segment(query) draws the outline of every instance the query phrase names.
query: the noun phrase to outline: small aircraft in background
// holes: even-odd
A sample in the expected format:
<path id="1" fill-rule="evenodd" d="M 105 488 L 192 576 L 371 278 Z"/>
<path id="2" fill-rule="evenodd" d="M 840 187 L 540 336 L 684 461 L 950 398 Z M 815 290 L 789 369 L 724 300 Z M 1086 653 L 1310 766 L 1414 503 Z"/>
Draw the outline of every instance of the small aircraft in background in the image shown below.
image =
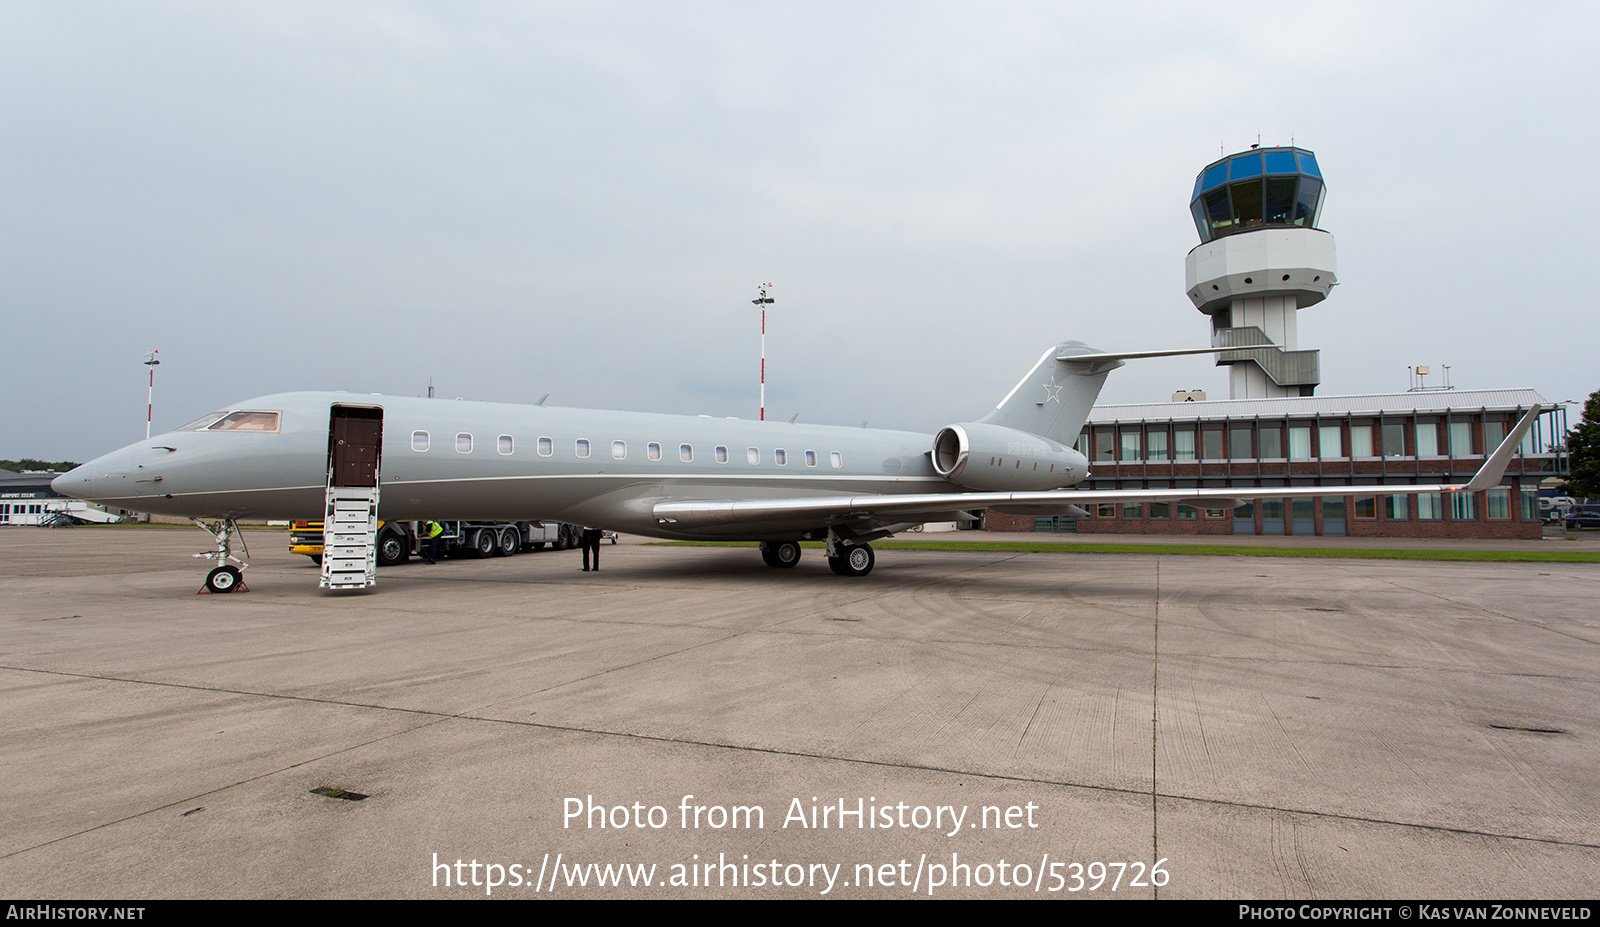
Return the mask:
<path id="1" fill-rule="evenodd" d="M 1071 340 L 1050 349 L 984 418 L 948 425 L 934 434 L 735 419 L 320 392 L 279 393 L 242 402 L 86 463 L 53 481 L 62 495 L 143 512 L 190 517 L 218 540 L 207 588 L 219 592 L 237 589 L 244 562 L 231 552 L 239 518 L 298 519 L 323 511 L 331 549 L 342 517 L 350 536 L 349 550 L 367 558 L 362 586 L 372 585 L 371 548 L 378 510 L 389 524 L 425 519 L 580 523 L 657 538 L 759 541 L 766 563 L 784 569 L 800 561 L 802 540 L 825 540 L 828 564 L 840 576 L 865 576 L 875 565 L 871 542 L 924 522 L 969 520 L 978 509 L 1032 515 L 1086 514 L 1081 506 L 1125 502 L 1181 502 L 1204 508 L 1229 508 L 1286 494 L 1286 489 L 1237 487 L 1083 491 L 1072 489 L 1090 474 L 1087 458 L 1073 447 L 1110 371 L 1129 359 L 1215 352 L 1211 349 L 1106 353 Z M 1467 484 L 1293 487 L 1294 496 L 1333 496 L 1480 491 L 1498 484 L 1512 453 L 1541 410 L 1528 412 Z M 323 586 L 340 587 L 338 557 L 324 557 Z"/>

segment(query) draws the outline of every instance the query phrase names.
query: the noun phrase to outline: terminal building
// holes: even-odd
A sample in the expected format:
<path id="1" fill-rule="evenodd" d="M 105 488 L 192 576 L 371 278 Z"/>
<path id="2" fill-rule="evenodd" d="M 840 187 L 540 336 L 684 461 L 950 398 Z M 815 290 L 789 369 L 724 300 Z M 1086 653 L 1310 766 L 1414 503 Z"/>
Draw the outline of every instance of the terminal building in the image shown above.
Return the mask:
<path id="1" fill-rule="evenodd" d="M 1334 237 L 1317 225 L 1327 188 L 1314 153 L 1301 148 L 1252 148 L 1208 164 L 1197 177 L 1189 207 L 1201 241 L 1186 258 L 1186 296 L 1210 321 L 1213 347 L 1240 349 L 1218 353 L 1217 365 L 1229 369 L 1229 399 L 1206 401 L 1192 393 L 1175 394 L 1173 403 L 1096 406 L 1076 445 L 1091 461 L 1090 478 L 1079 487 L 1094 490 L 1201 487 L 1283 487 L 1285 496 L 1232 509 L 1206 509 L 1165 502 L 1092 506 L 1089 517 L 1030 518 L 988 513 L 989 530 L 1042 530 L 1117 533 L 1529 538 L 1542 536 L 1539 493 L 1544 481 L 1567 475 L 1565 412 L 1528 388 L 1466 391 L 1438 388 L 1358 396 L 1319 396 L 1321 352 L 1299 346 L 1297 312 L 1324 300 L 1337 282 Z M 1466 482 L 1525 411 L 1536 404 L 1545 409 L 1498 486 L 1482 493 L 1295 497 L 1295 486 L 1428 484 Z"/>

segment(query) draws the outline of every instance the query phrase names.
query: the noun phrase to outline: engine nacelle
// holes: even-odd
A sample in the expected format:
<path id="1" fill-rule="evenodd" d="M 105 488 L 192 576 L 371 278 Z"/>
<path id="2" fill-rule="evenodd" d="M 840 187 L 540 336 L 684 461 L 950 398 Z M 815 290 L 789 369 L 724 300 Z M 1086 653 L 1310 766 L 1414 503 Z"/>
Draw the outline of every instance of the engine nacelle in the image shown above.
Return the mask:
<path id="1" fill-rule="evenodd" d="M 1034 434 L 1000 426 L 981 423 L 964 423 L 945 427 L 935 435 L 932 453 L 933 467 L 939 475 L 963 488 L 980 491 L 1044 491 L 1072 485 L 1084 479 L 1088 471 L 1087 459 L 1075 449 Z"/>

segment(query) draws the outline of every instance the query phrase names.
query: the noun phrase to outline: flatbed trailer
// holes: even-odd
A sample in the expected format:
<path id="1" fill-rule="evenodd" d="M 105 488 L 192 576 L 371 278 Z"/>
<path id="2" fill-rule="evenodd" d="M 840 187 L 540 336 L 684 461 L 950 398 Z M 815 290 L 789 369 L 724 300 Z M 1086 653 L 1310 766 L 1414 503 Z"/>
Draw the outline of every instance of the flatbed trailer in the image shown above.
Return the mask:
<path id="1" fill-rule="evenodd" d="M 438 537 L 440 556 L 508 556 L 524 551 L 538 550 L 548 546 L 558 550 L 579 547 L 581 527 L 552 522 L 489 522 L 439 521 L 445 532 Z M 423 522 L 378 521 L 376 540 L 376 562 L 380 567 L 403 563 L 412 556 L 421 554 L 429 542 L 424 535 Z M 322 521 L 296 520 L 290 526 L 289 552 L 307 556 L 321 564 L 324 548 L 324 526 Z"/>

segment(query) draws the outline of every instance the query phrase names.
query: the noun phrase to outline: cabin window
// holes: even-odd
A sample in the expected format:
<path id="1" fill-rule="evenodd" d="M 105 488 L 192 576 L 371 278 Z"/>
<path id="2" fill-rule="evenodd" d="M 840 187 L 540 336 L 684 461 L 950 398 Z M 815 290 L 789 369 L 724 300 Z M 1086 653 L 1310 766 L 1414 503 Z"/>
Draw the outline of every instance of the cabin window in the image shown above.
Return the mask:
<path id="1" fill-rule="evenodd" d="M 429 432 L 421 430 L 413 432 L 411 438 L 411 446 L 413 451 L 420 452 L 425 452 L 429 449 L 430 443 L 430 437 Z"/>
<path id="2" fill-rule="evenodd" d="M 209 414 L 172 430 L 179 431 L 196 431 L 203 430 L 227 414 L 227 410 L 223 410 L 210 413 Z"/>
<path id="3" fill-rule="evenodd" d="M 472 452 L 473 436 L 469 433 L 458 433 L 456 436 L 456 449 L 458 453 L 466 454 Z"/>
<path id="4" fill-rule="evenodd" d="M 717 463 L 727 463 L 729 459 L 729 454 L 726 446 L 715 446 L 715 458 Z"/>
<path id="5" fill-rule="evenodd" d="M 553 453 L 553 439 L 547 436 L 540 436 L 537 442 L 537 453 L 541 456 L 550 457 Z"/>
<path id="6" fill-rule="evenodd" d="M 512 436 L 503 434 L 498 436 L 497 441 L 497 452 L 502 455 L 512 455 L 514 448 L 514 440 Z"/>
<path id="7" fill-rule="evenodd" d="M 774 451 L 774 461 L 779 466 L 786 466 L 786 453 L 785 449 L 779 448 Z"/>
<path id="8" fill-rule="evenodd" d="M 650 461 L 658 461 L 662 459 L 662 447 L 660 443 L 656 442 L 650 442 L 647 446 L 647 456 Z"/>
<path id="9" fill-rule="evenodd" d="M 612 444 L 611 454 L 614 459 L 625 459 L 627 455 L 627 450 L 625 441 L 619 440 L 615 440 Z"/>
<path id="10" fill-rule="evenodd" d="M 279 431 L 279 413 L 262 411 L 236 411 L 227 415 L 208 426 L 207 430 L 231 431 L 275 432 Z"/>
<path id="11" fill-rule="evenodd" d="M 577 439 L 575 442 L 575 453 L 578 458 L 587 458 L 590 454 L 590 441 L 587 439 Z"/>
<path id="12" fill-rule="evenodd" d="M 759 465 L 761 456 L 759 449 L 754 447 L 749 447 L 747 450 L 747 463 L 750 465 Z"/>
<path id="13" fill-rule="evenodd" d="M 693 452 L 692 445 L 683 443 L 680 447 L 680 460 L 683 462 L 692 462 L 693 458 Z"/>
<path id="14" fill-rule="evenodd" d="M 804 453 L 805 463 L 807 467 L 817 467 L 817 453 L 813 450 L 806 450 Z"/>
<path id="15" fill-rule="evenodd" d="M 842 456 L 840 452 L 835 451 L 830 453 L 830 463 L 831 467 L 837 469 L 842 467 Z"/>

